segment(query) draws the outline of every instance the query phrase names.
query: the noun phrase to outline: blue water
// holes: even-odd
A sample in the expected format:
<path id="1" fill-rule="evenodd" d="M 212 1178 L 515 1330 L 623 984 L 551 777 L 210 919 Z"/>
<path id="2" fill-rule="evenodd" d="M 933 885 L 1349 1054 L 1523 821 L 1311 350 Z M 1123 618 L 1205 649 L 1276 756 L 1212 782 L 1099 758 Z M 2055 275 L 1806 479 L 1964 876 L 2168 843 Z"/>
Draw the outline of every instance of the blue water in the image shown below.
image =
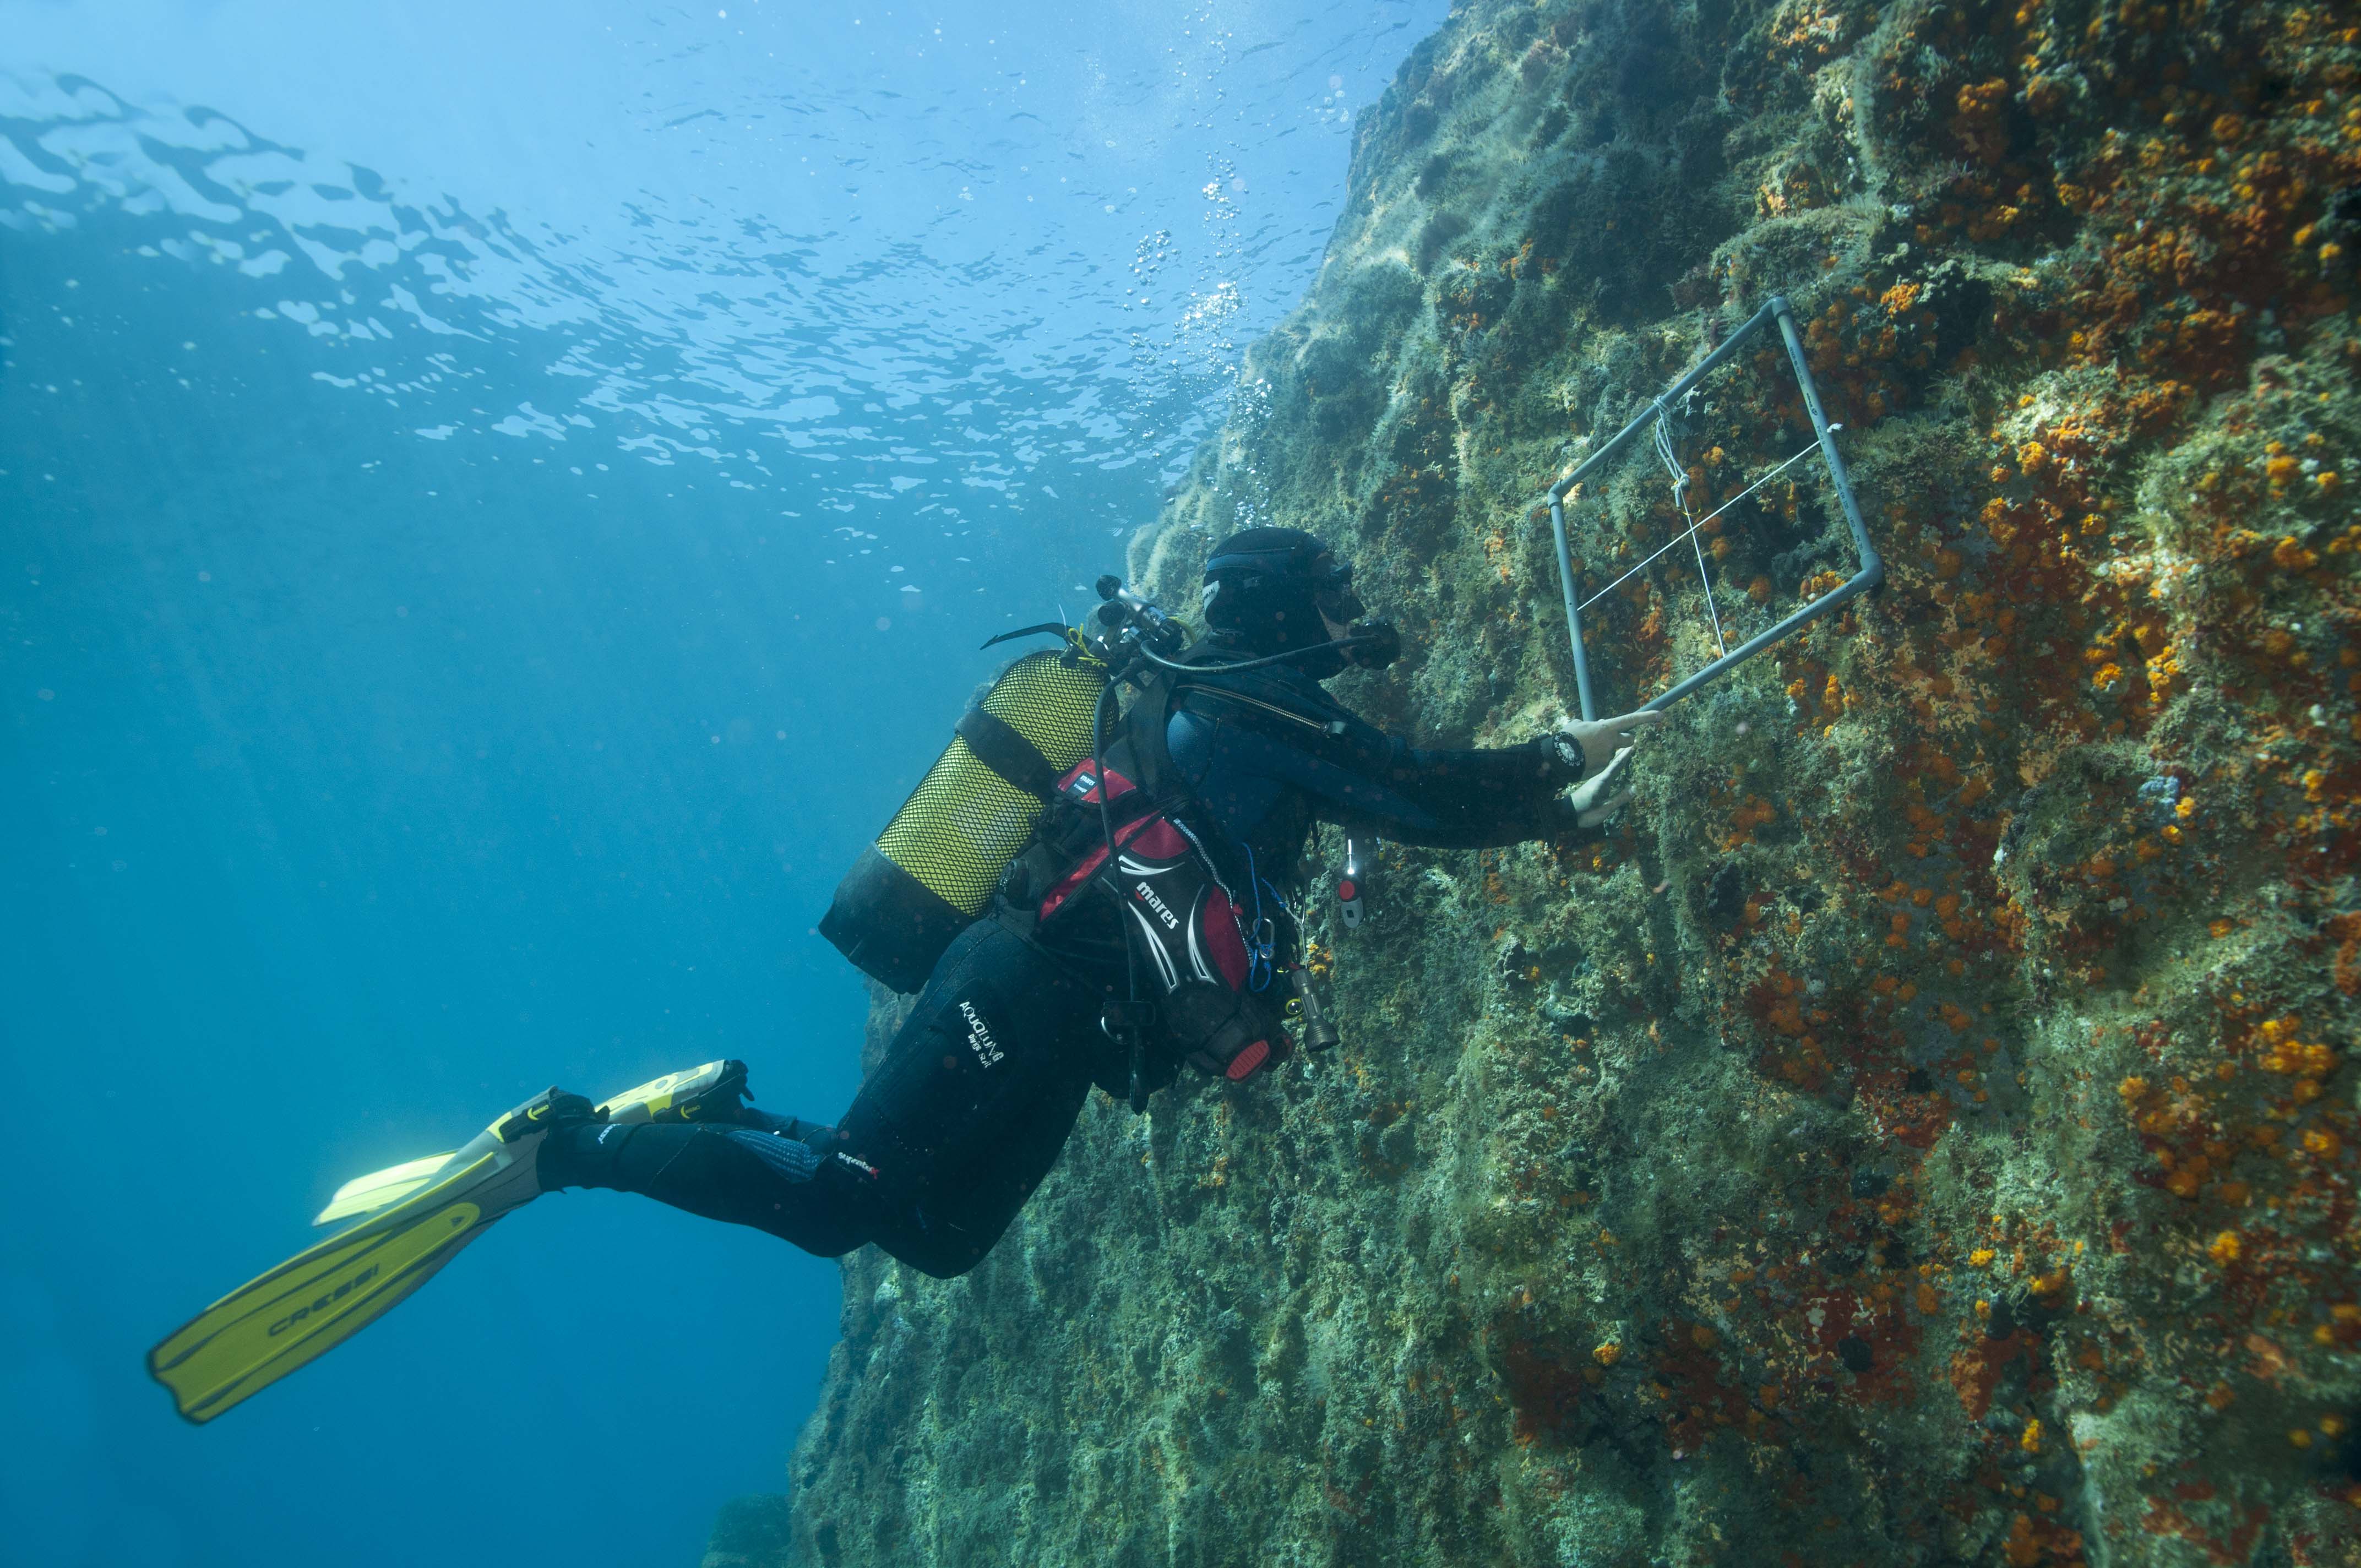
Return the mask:
<path id="1" fill-rule="evenodd" d="M 501 1563 L 692 1563 L 725 1497 L 775 1490 L 836 1331 L 837 1270 L 775 1242 L 608 1193 L 547 1199 L 505 1223 L 379 1326 L 203 1430 L 181 1424 L 140 1365 L 145 1347 L 208 1300 L 309 1242 L 306 1217 L 344 1178 L 455 1143 L 552 1080 L 595 1094 L 723 1054 L 748 1058 L 763 1104 L 827 1117 L 852 1092 L 864 991 L 812 928 L 839 874 L 930 760 L 990 659 L 980 638 L 1075 607 L 1236 396 L 1239 351 L 1301 295 L 1334 219 L 1358 112 L 1442 14 L 1440 0 L 1007 7 L 535 5 L 0 4 L 0 1045 L 12 1087 L 0 1294 L 0 1557 L 31 1565 Z"/>

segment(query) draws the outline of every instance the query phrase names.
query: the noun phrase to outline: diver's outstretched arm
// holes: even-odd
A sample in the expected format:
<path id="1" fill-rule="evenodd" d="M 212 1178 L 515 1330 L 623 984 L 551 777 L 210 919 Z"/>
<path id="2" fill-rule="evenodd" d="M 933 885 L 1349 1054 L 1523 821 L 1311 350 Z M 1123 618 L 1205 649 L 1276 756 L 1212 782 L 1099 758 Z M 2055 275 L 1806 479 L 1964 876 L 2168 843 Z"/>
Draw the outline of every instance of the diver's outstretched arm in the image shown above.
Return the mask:
<path id="1" fill-rule="evenodd" d="M 1586 780 L 1596 775 L 1635 744 L 1644 730 L 1662 722 L 1665 716 L 1661 710 L 1644 708 L 1604 720 L 1563 719 L 1555 732 L 1576 754 Z"/>

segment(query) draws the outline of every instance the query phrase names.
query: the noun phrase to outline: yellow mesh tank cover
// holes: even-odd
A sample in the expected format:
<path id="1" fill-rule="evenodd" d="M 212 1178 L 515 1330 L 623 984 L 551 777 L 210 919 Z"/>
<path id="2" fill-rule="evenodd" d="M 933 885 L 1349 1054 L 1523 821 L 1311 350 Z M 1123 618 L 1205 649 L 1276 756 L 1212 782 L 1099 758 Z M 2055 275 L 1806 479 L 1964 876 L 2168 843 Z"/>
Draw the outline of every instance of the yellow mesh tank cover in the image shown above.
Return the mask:
<path id="1" fill-rule="evenodd" d="M 972 916 L 982 914 L 1002 872 L 1028 839 L 1044 803 L 1007 782 L 976 757 L 964 740 L 955 738 L 877 839 L 878 850 L 942 899 Z"/>

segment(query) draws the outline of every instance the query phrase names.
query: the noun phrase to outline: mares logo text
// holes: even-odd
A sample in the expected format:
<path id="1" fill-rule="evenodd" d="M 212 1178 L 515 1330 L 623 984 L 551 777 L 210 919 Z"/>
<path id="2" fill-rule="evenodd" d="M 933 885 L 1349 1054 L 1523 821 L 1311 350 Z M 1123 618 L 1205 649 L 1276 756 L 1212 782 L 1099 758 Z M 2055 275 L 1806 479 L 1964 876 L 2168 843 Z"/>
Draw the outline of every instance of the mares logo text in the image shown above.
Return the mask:
<path id="1" fill-rule="evenodd" d="M 1145 880 L 1136 883 L 1135 896 L 1153 910 L 1168 930 L 1178 931 L 1180 924 L 1179 918 Z"/>

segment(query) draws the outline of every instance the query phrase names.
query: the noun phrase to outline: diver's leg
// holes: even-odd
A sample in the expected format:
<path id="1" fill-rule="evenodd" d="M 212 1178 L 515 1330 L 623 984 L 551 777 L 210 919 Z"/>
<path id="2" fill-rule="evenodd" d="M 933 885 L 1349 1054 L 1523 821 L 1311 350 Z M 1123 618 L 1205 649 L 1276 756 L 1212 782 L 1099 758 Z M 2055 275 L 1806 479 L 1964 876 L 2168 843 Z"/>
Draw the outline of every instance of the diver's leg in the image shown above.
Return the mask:
<path id="1" fill-rule="evenodd" d="M 936 1277 L 950 1277 L 969 1271 L 994 1245 L 1057 1159 L 1077 1119 L 1091 1082 L 1078 1076 L 1055 1082 L 994 1128 L 994 1136 L 969 1168 L 939 1171 L 928 1188 L 911 1190 L 888 1190 L 874 1215 L 870 1239 L 896 1259 Z"/>
<path id="2" fill-rule="evenodd" d="M 735 1120 L 741 1125 L 821 1147 L 835 1134 L 832 1126 L 796 1117 L 771 1113 L 751 1104 L 739 1107 L 735 1112 Z"/>
<path id="3" fill-rule="evenodd" d="M 544 1187 L 583 1186 L 636 1192 L 710 1219 L 762 1229 L 822 1256 L 837 1256 L 865 1243 L 880 1221 L 873 1175 L 856 1164 L 840 1164 L 805 1140 L 754 1130 L 691 1123 L 588 1126 L 568 1129 L 546 1148 L 541 1164 Z"/>
<path id="4" fill-rule="evenodd" d="M 1093 1052 L 1108 1048 L 1097 1025 L 1103 999 L 1067 970 L 996 925 L 982 924 L 947 951 L 908 1019 L 839 1124 L 836 1146 L 879 1173 L 872 1239 L 897 1258 L 938 1277 L 963 1273 L 989 1251 L 1058 1157 L 1088 1091 Z"/>
<path id="5" fill-rule="evenodd" d="M 759 1228 L 827 1256 L 891 1235 L 895 1255 L 933 1274 L 961 1273 L 983 1255 L 1056 1157 L 1086 1092 L 1100 998 L 1064 970 L 994 924 L 979 922 L 950 948 L 876 1070 L 836 1128 L 764 1115 L 763 1126 L 664 1123 L 578 1127 L 544 1155 L 544 1186 L 599 1186 L 642 1193 L 703 1216 Z"/>
<path id="6" fill-rule="evenodd" d="M 878 1168 L 888 1186 L 908 1190 L 931 1189 L 950 1173 L 978 1169 L 1044 1095 L 1063 1096 L 1089 1077 L 1092 1050 L 1107 1048 L 1097 1026 L 1102 996 L 1062 966 L 988 920 L 971 927 L 947 950 L 910 1014 L 838 1125 L 840 1146 Z"/>

